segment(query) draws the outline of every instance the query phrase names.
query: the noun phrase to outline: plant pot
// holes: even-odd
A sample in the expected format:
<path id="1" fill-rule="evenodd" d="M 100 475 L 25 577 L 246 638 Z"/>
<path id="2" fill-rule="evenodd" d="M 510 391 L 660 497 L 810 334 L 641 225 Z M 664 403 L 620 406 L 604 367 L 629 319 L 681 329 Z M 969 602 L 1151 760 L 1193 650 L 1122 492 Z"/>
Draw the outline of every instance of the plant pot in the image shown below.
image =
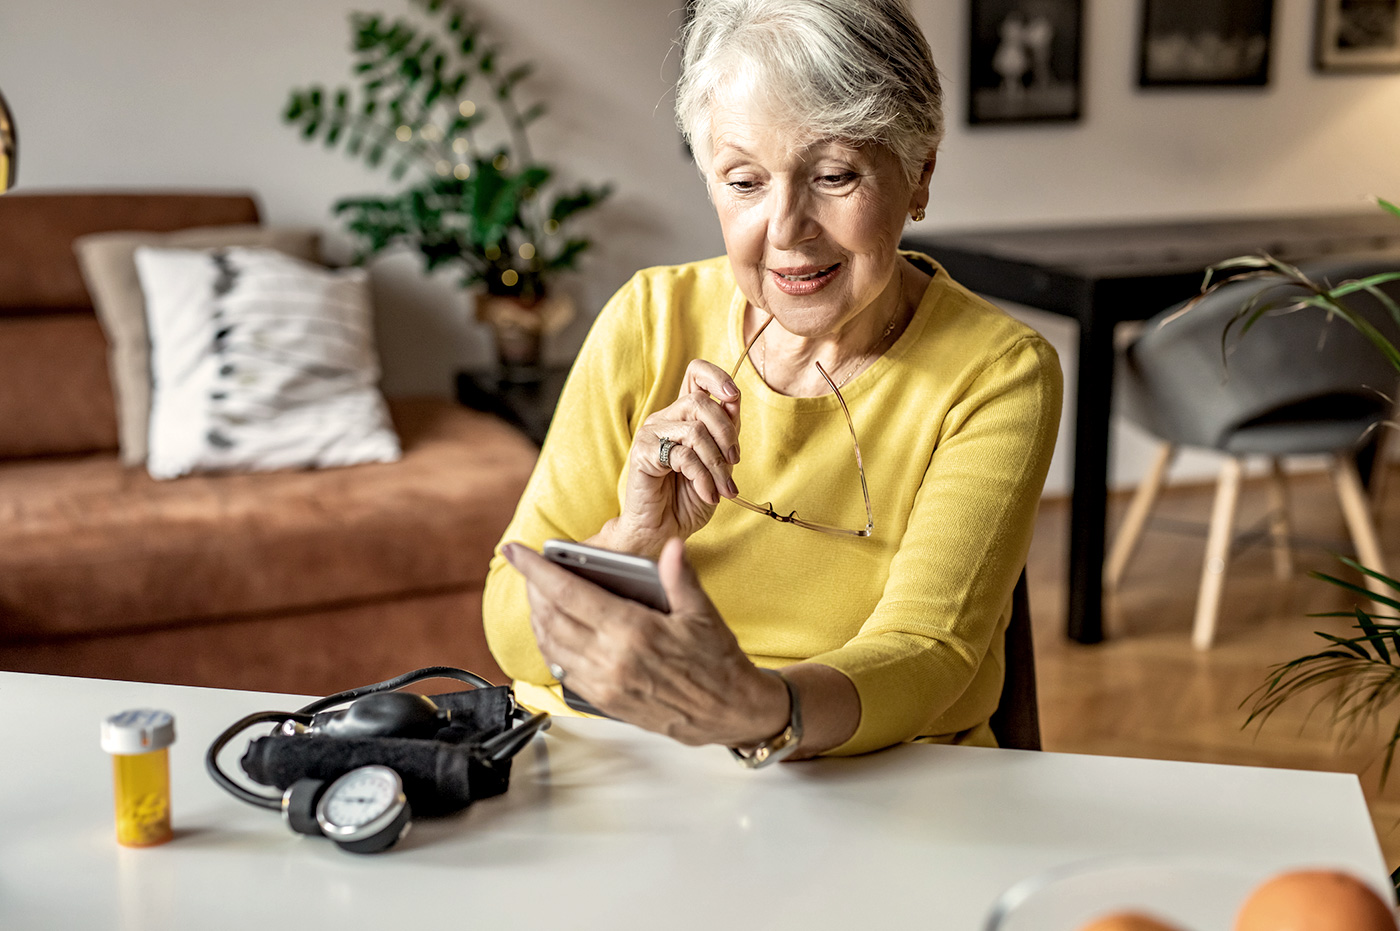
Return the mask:
<path id="1" fill-rule="evenodd" d="M 514 369 L 537 366 L 541 363 L 544 336 L 563 328 L 572 319 L 574 312 L 572 302 L 566 297 L 546 297 L 527 302 L 518 298 L 486 294 L 479 294 L 476 299 L 476 318 L 492 327 L 498 359 L 504 369 Z"/>
<path id="2" fill-rule="evenodd" d="M 493 329 L 498 359 L 503 366 L 511 367 L 536 366 L 541 362 L 543 335 L 539 328 L 503 320 L 493 324 Z"/>

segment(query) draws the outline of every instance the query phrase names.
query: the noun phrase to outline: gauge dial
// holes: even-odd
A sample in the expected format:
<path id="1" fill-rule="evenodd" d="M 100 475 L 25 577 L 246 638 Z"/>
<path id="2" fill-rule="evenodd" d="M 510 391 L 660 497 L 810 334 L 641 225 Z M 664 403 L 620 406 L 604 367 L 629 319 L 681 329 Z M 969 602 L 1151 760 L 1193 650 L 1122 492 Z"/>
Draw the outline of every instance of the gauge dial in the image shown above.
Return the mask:
<path id="1" fill-rule="evenodd" d="M 393 769 L 380 765 L 370 765 L 355 769 L 343 775 L 328 787 L 317 805 L 316 818 L 325 835 L 347 850 L 364 853 L 382 851 L 396 842 L 408 831 L 410 812 L 400 776 Z"/>

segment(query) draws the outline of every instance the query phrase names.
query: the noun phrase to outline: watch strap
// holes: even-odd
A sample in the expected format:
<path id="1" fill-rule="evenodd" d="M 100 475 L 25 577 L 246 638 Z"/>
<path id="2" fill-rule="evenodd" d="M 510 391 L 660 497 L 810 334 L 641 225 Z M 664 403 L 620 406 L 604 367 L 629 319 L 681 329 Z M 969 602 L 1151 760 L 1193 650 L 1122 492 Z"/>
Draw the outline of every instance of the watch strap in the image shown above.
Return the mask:
<path id="1" fill-rule="evenodd" d="M 763 669 L 762 671 L 780 679 L 786 688 L 790 701 L 790 713 L 788 722 L 784 729 L 773 737 L 763 741 L 754 747 L 744 749 L 733 747 L 728 748 L 733 758 L 746 768 L 757 769 L 784 760 L 795 752 L 803 736 L 802 713 L 799 693 L 793 682 L 779 670 Z"/>

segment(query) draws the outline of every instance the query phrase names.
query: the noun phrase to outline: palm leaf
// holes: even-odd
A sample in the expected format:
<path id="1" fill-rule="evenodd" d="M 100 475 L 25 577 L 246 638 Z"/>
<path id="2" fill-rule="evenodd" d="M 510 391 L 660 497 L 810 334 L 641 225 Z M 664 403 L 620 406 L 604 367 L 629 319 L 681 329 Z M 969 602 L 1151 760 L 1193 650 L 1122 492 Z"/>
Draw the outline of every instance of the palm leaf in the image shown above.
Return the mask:
<path id="1" fill-rule="evenodd" d="M 1369 652 L 1353 638 L 1345 638 L 1319 631 L 1314 634 L 1349 651 L 1364 660 L 1368 661 L 1372 658 Z"/>
<path id="2" fill-rule="evenodd" d="M 1400 279 L 1400 271 L 1382 273 L 1351 281 L 1345 282 L 1331 289 L 1330 294 L 1335 298 L 1340 298 L 1361 290 L 1374 290 L 1375 286 Z"/>
<path id="3" fill-rule="evenodd" d="M 1400 581 L 1363 565 L 1354 558 L 1339 554 L 1338 560 L 1349 567 L 1363 574 L 1376 579 L 1394 591 L 1400 594 Z"/>
<path id="4" fill-rule="evenodd" d="M 1352 616 L 1356 621 L 1354 636 L 1340 636 L 1323 631 L 1314 631 L 1327 645 L 1324 649 L 1271 667 L 1263 684 L 1250 693 L 1242 704 L 1252 703 L 1244 727 L 1258 721 L 1260 726 L 1279 708 L 1304 693 L 1318 691 L 1308 714 L 1327 706 L 1330 722 L 1342 745 L 1348 745 L 1371 728 L 1400 695 L 1400 628 L 1387 624 L 1379 624 L 1374 616 L 1357 606 L 1352 612 L 1328 612 L 1317 616 Z M 1352 582 L 1321 572 L 1312 572 L 1312 576 L 1347 591 L 1400 609 L 1400 601 L 1371 591 Z M 1383 787 L 1389 776 L 1400 737 L 1400 715 L 1384 744 L 1380 779 Z M 1368 568 L 1348 557 L 1338 557 L 1341 562 L 1400 594 L 1400 581 Z"/>
<path id="5" fill-rule="evenodd" d="M 1395 608 L 1400 609 L 1400 602 L 1393 598 L 1374 592 L 1369 589 L 1349 581 L 1338 578 L 1322 572 L 1314 571 L 1309 573 L 1309 575 L 1320 580 L 1325 581 L 1336 586 L 1364 596 L 1373 601 Z"/>
<path id="6" fill-rule="evenodd" d="M 1345 298 L 1364 292 L 1378 300 L 1393 320 L 1400 325 L 1400 305 L 1379 286 L 1400 280 L 1400 272 L 1388 272 L 1330 285 L 1314 281 L 1295 265 L 1266 254 L 1236 257 L 1212 265 L 1206 271 L 1200 292 L 1165 322 L 1190 311 L 1198 302 L 1219 288 L 1233 283 L 1251 280 L 1272 279 L 1287 296 L 1281 296 L 1272 289 L 1263 289 L 1241 307 L 1222 331 L 1222 358 L 1228 360 L 1230 337 L 1238 330 L 1237 338 L 1242 338 L 1266 315 L 1315 308 L 1342 319 L 1356 329 L 1384 355 L 1394 368 L 1400 371 L 1400 349 L 1383 333 L 1362 316 L 1352 311 L 1344 302 Z M 1388 201 L 1379 201 L 1391 213 L 1400 210 Z"/>

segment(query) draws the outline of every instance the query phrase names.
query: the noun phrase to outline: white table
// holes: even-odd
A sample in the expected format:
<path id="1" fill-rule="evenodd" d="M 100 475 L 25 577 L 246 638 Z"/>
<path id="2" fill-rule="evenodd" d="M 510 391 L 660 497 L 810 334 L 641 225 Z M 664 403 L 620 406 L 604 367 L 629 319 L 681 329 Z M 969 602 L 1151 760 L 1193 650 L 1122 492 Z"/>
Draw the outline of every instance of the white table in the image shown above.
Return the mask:
<path id="1" fill-rule="evenodd" d="M 1210 856 L 1263 876 L 1287 867 L 1318 863 L 1350 870 L 1382 890 L 1389 880 L 1357 779 L 1349 775 L 971 748 L 908 746 L 861 758 L 786 765 L 758 772 L 742 771 L 718 748 L 689 749 L 615 722 L 561 720 L 518 757 L 509 794 L 473 805 L 464 815 L 420 823 L 397 849 L 378 856 L 347 855 L 323 840 L 293 836 L 275 814 L 237 802 L 217 788 L 203 771 L 202 758 L 211 738 L 246 712 L 299 707 L 304 698 L 0 672 L 0 929 L 248 929 L 546 928 L 879 928 L 980 929 L 996 897 L 1023 878 L 1066 864 L 1108 856 Z M 178 738 L 171 755 L 176 841 L 154 849 L 122 849 L 114 841 L 109 758 L 98 748 L 98 721 L 112 712 L 145 705 L 176 714 Z"/>

